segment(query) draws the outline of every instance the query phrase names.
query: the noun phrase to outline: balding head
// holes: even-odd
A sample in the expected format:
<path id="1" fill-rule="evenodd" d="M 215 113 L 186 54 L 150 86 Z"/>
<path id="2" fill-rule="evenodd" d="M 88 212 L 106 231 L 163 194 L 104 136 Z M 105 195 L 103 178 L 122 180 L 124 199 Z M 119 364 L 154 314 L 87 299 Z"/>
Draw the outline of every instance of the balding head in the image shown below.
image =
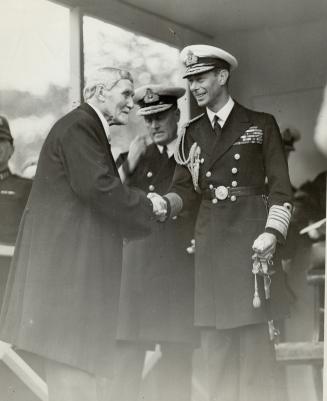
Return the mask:
<path id="1" fill-rule="evenodd" d="M 127 71 L 116 68 L 108 67 L 104 67 L 96 70 L 88 76 L 84 90 L 84 100 L 101 112 L 109 124 L 110 125 L 126 125 L 128 122 L 128 115 L 134 104 L 133 99 L 134 91 L 132 75 Z"/>
<path id="2" fill-rule="evenodd" d="M 108 90 L 110 90 L 121 80 L 128 80 L 133 84 L 133 79 L 131 74 L 128 71 L 116 68 L 110 67 L 102 67 L 98 68 L 88 75 L 86 82 L 83 93 L 84 97 L 84 101 L 88 101 L 90 99 L 95 95 L 97 86 L 102 85 Z"/>

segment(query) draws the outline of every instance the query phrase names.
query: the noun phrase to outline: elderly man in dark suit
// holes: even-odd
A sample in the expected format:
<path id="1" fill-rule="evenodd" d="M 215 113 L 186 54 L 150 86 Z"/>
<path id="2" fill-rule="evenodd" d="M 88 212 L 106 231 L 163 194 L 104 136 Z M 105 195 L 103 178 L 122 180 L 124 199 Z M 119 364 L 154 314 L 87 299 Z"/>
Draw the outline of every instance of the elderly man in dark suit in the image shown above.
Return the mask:
<path id="1" fill-rule="evenodd" d="M 181 56 L 191 91 L 200 107 L 205 107 L 204 113 L 191 120 L 185 127 L 179 142 L 179 150 L 176 155 L 178 163 L 170 192 L 166 195 L 167 213 L 172 216 L 192 208 L 195 203 L 200 202 L 195 231 L 195 324 L 202 328 L 202 336 L 208 367 L 210 401 L 284 401 L 283 389 L 278 384 L 278 371 L 274 357 L 274 348 L 268 334 L 274 335 L 273 319 L 283 318 L 288 312 L 288 300 L 278 253 L 274 251 L 285 241 L 291 213 L 292 191 L 281 136 L 275 120 L 271 115 L 247 109 L 232 99 L 227 88 L 230 74 L 237 66 L 236 58 L 222 49 L 204 45 L 193 45 L 183 49 Z M 255 280 L 252 271 L 264 270 L 273 259 L 275 274 L 271 277 L 270 298 L 268 289 L 270 278 L 265 280 L 267 297 L 265 301 L 263 280 L 260 274 Z"/>
<path id="2" fill-rule="evenodd" d="M 100 68 L 90 75 L 84 90 L 85 103 L 62 118 L 53 126 L 43 146 L 32 191 L 23 216 L 1 314 L 1 339 L 44 358 L 45 362 L 50 401 L 101 400 L 108 380 L 112 373 L 114 341 L 116 336 L 118 303 L 121 273 L 123 238 L 149 234 L 153 210 L 152 203 L 141 190 L 131 189 L 122 184 L 111 154 L 109 125 L 127 123 L 129 113 L 133 106 L 133 79 L 127 71 L 111 68 Z"/>
<path id="3" fill-rule="evenodd" d="M 149 237 L 126 244 L 124 248 L 122 283 L 119 309 L 118 342 L 120 361 L 114 385 L 113 401 L 146 400 L 190 401 L 191 397 L 192 359 L 193 350 L 198 341 L 196 330 L 193 325 L 194 309 L 194 256 L 186 252 L 193 235 L 195 213 L 189 213 L 163 224 L 154 222 L 152 232 Z M 155 191 L 161 194 L 165 194 L 171 183 L 176 164 L 173 154 L 175 149 L 180 111 L 176 101 L 186 93 L 184 88 L 165 85 L 147 85 L 136 89 L 134 100 L 139 106 L 138 115 L 143 116 L 149 136 L 137 136 L 131 144 L 127 159 L 122 167 L 127 175 L 126 182 L 130 185 L 151 193 Z M 160 344 L 161 355 L 151 372 L 151 392 L 148 386 L 141 386 L 143 364 L 146 350 L 153 349 L 155 344 Z"/>

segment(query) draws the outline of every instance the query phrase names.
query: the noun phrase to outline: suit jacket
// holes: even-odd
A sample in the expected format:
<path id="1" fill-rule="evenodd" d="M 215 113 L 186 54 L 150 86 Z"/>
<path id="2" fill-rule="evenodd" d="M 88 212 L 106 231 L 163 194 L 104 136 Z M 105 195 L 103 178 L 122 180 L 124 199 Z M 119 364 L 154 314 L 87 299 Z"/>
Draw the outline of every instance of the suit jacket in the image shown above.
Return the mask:
<path id="1" fill-rule="evenodd" d="M 145 234 L 150 232 L 151 204 L 142 191 L 129 189 L 121 183 L 101 121 L 93 109 L 88 104 L 83 104 L 56 122 L 43 145 L 31 194 L 22 219 L 0 319 L 1 339 L 13 344 L 20 348 L 60 362 L 68 364 L 90 372 L 107 375 L 112 366 L 114 342 L 116 336 L 117 316 L 121 270 L 123 236 L 133 230 Z"/>
<path id="2" fill-rule="evenodd" d="M 151 235 L 144 239 L 128 243 L 124 246 L 122 282 L 119 311 L 118 339 L 136 341 L 162 342 L 166 341 L 173 342 L 194 343 L 197 337 L 193 322 L 194 318 L 194 257 L 185 251 L 193 237 L 194 221 L 194 216 L 185 215 L 163 223 L 154 222 Z M 142 157 L 133 173 L 129 178 L 128 184 L 142 189 L 147 192 L 152 191 L 162 194 L 166 193 L 172 179 L 176 163 L 172 156 L 168 161 L 159 151 L 156 145 L 150 145 Z"/>
<path id="3" fill-rule="evenodd" d="M 185 139 L 186 155 L 195 141 L 201 147 L 201 162 L 199 176 L 199 193 L 194 190 L 190 172 L 186 166 L 177 165 L 171 190 L 179 194 L 183 200 L 184 209 L 192 208 L 193 201 L 197 200 L 201 203 L 197 218 L 195 233 L 196 248 L 195 257 L 195 323 L 201 326 L 212 326 L 221 330 L 265 321 L 268 315 L 275 318 L 284 316 L 288 311 L 288 297 L 285 290 L 283 274 L 277 257 L 274 268 L 278 272 L 272 277 L 270 311 L 267 312 L 268 305 L 263 302 L 262 308 L 254 309 L 252 303 L 254 289 L 252 269 L 252 245 L 257 236 L 265 230 L 268 206 L 281 204 L 292 201 L 292 192 L 280 134 L 277 124 L 272 116 L 247 109 L 236 103 L 233 108 L 223 128 L 221 138 L 217 139 L 206 113 L 191 121 L 186 128 Z M 214 203 L 204 195 L 210 186 L 243 187 L 264 187 L 267 176 L 268 183 L 268 199 L 262 194 L 237 197 L 233 202 L 231 197 Z M 264 300 L 262 281 L 259 280 L 261 299 Z"/>

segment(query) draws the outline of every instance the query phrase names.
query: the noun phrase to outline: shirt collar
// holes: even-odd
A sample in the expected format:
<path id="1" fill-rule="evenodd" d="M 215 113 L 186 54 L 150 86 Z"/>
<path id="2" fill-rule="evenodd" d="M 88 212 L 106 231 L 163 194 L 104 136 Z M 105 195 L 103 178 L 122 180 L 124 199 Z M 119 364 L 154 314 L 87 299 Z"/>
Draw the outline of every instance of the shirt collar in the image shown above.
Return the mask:
<path id="1" fill-rule="evenodd" d="M 173 141 L 168 144 L 167 145 L 167 153 L 169 158 L 173 155 L 175 150 L 176 144 L 177 139 L 174 139 Z M 161 145 L 157 145 L 159 151 L 162 155 L 163 150 L 163 146 Z"/>
<path id="2" fill-rule="evenodd" d="M 229 98 L 225 105 L 216 113 L 211 110 L 208 108 L 206 108 L 207 114 L 212 126 L 214 125 L 214 118 L 216 114 L 218 118 L 218 123 L 219 123 L 221 127 L 223 127 L 235 103 L 233 99 L 230 96 Z"/>
<path id="3" fill-rule="evenodd" d="M 93 108 L 94 112 L 95 111 L 99 118 L 103 126 L 104 130 L 109 142 L 110 142 L 110 132 L 109 125 L 107 121 L 102 113 L 98 108 L 93 105 L 89 103 L 88 104 L 89 106 Z"/>

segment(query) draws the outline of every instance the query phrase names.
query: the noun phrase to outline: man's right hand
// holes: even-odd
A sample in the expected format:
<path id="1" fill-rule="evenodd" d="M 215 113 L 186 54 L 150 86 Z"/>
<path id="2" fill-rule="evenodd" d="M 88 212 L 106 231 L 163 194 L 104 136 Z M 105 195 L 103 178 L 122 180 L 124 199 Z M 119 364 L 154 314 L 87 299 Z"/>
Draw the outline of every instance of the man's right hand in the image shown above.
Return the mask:
<path id="1" fill-rule="evenodd" d="M 156 193 L 155 193 L 150 192 L 147 196 L 150 200 L 152 202 L 153 208 L 153 212 L 155 215 L 158 221 L 162 222 L 166 220 L 167 216 L 167 203 L 163 197 Z"/>

